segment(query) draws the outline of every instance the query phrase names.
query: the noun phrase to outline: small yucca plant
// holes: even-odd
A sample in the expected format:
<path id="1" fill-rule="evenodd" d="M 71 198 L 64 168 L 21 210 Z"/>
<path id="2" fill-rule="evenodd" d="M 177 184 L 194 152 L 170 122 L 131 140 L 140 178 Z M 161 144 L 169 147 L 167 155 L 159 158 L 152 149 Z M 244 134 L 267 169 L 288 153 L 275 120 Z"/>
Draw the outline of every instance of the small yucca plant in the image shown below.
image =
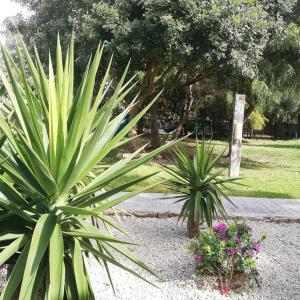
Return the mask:
<path id="1" fill-rule="evenodd" d="M 224 152 L 214 158 L 213 151 L 214 147 L 209 143 L 204 141 L 200 142 L 196 139 L 195 152 L 192 158 L 183 147 L 177 149 L 172 151 L 172 158 L 176 167 L 171 167 L 165 166 L 165 171 L 172 175 L 173 179 L 167 181 L 173 191 L 181 194 L 176 202 L 184 201 L 180 215 L 180 218 L 187 219 L 187 229 L 190 237 L 195 237 L 199 232 L 199 225 L 206 222 L 209 227 L 212 227 L 212 223 L 213 217 L 221 217 L 225 219 L 227 215 L 224 207 L 222 203 L 222 197 L 234 205 L 230 199 L 223 193 L 221 187 L 226 188 L 225 184 L 238 179 L 220 179 L 219 177 L 224 170 L 213 171 Z"/>
<path id="2" fill-rule="evenodd" d="M 138 193 L 141 189 L 124 195 L 117 193 L 137 184 L 153 174 L 130 181 L 120 186 L 105 190 L 114 180 L 141 165 L 172 145 L 171 143 L 141 157 L 135 158 L 142 148 L 96 175 L 89 176 L 93 170 L 112 150 L 129 141 L 126 135 L 148 109 L 151 103 L 135 117 L 120 131 L 119 125 L 130 112 L 134 105 L 134 101 L 120 113 L 116 115 L 115 110 L 134 87 L 134 77 L 125 82 L 127 68 L 110 96 L 106 96 L 110 86 L 109 72 L 111 60 L 98 88 L 94 86 L 103 48 L 98 48 L 93 59 L 89 63 L 77 92 L 73 95 L 74 71 L 74 54 L 72 37 L 64 62 L 59 39 L 57 44 L 56 63 L 56 75 L 53 69 L 50 56 L 47 76 L 40 60 L 36 48 L 34 59 L 30 55 L 28 49 L 22 40 L 18 38 L 16 50 L 17 61 L 2 46 L 2 51 L 7 73 L 0 72 L 0 76 L 6 89 L 8 100 L 2 103 L 0 118 L 0 130 L 2 134 L 0 156 L 1 162 L 0 189 L 2 195 L 0 199 L 0 265 L 7 263 L 15 265 L 1 295 L 1 299 L 9 300 L 18 292 L 18 299 L 34 299 L 37 291 L 43 290 L 43 299 L 72 299 L 89 300 L 94 298 L 85 263 L 85 258 L 88 254 L 94 257 L 106 270 L 110 279 L 108 262 L 141 277 L 136 273 L 115 259 L 114 252 L 120 253 L 130 260 L 150 273 L 154 274 L 146 265 L 124 247 L 125 242 L 114 237 L 111 232 L 111 228 L 121 231 L 119 227 L 106 217 L 103 212 Z M 87 182 L 87 176 L 94 179 Z"/>

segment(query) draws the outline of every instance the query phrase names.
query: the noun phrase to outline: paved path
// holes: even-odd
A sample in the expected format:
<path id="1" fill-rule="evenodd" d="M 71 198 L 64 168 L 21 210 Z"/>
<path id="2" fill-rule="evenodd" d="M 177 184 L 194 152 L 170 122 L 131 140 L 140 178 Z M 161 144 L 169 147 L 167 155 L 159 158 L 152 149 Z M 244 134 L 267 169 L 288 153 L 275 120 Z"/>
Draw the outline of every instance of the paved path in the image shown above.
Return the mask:
<path id="1" fill-rule="evenodd" d="M 236 208 L 226 201 L 223 202 L 230 216 L 253 217 L 272 217 L 300 219 L 300 200 L 288 199 L 260 198 L 244 197 L 231 197 L 231 200 L 236 204 L 237 208 Z M 167 199 L 173 196 L 171 195 L 164 196 L 164 194 L 156 193 L 142 193 L 129 199 L 118 206 L 119 208 L 129 212 L 158 213 L 179 213 L 182 203 L 174 203 L 175 199 Z"/>

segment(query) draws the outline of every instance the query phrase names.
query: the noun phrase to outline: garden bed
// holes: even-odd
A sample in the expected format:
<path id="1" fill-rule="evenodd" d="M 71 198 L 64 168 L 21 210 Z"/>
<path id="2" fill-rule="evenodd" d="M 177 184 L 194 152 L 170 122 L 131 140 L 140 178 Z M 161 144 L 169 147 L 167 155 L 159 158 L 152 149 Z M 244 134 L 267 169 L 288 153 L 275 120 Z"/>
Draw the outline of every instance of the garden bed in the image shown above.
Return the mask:
<path id="1" fill-rule="evenodd" d="M 195 278 L 195 266 L 193 258 L 186 248 L 188 240 L 185 226 L 177 222 L 177 218 L 167 218 L 163 219 L 155 218 L 122 217 L 121 222 L 123 226 L 139 246 L 129 246 L 129 248 L 152 267 L 163 279 L 154 278 L 144 273 L 140 274 L 155 284 L 158 288 L 152 286 L 116 267 L 110 267 L 117 297 L 114 296 L 105 272 L 93 259 L 89 259 L 89 267 L 92 283 L 97 299 L 108 300 L 118 299 L 123 300 L 141 299 L 146 300 L 158 299 L 162 300 L 193 299 L 212 299 L 216 300 L 223 299 L 266 299 L 270 300 L 283 299 L 296 300 L 300 299 L 300 244 L 300 223 L 279 223 L 264 221 L 249 221 L 248 224 L 253 228 L 254 236 L 267 235 L 267 240 L 263 242 L 262 249 L 258 256 L 257 265 L 260 275 L 260 287 L 249 288 L 232 292 L 227 296 L 222 296 L 216 286 L 216 281 L 212 278 L 202 281 Z M 5 279 L 5 270 L 0 271 L 0 290 Z"/>
<path id="2" fill-rule="evenodd" d="M 188 240 L 185 227 L 178 223 L 176 218 L 161 219 L 153 218 L 142 218 L 129 217 L 121 219 L 123 225 L 131 235 L 134 241 L 138 243 L 138 247 L 131 246 L 129 247 L 162 276 L 162 280 L 147 276 L 158 288 L 153 287 L 122 270 L 111 267 L 112 276 L 116 291 L 116 298 L 113 295 L 104 270 L 100 269 L 94 261 L 90 260 L 91 277 L 96 295 L 96 299 L 148 299 L 249 299 L 300 299 L 300 249 L 299 245 L 300 237 L 300 224 L 294 223 L 276 223 L 264 221 L 250 221 L 249 225 L 253 228 L 254 236 L 267 235 L 267 239 L 263 244 L 262 249 L 258 256 L 257 266 L 260 273 L 260 279 L 261 287 L 256 287 L 242 291 L 231 292 L 229 296 L 222 296 L 218 290 L 214 288 L 214 282 L 200 281 L 195 278 L 195 267 L 193 259 L 186 247 Z"/>

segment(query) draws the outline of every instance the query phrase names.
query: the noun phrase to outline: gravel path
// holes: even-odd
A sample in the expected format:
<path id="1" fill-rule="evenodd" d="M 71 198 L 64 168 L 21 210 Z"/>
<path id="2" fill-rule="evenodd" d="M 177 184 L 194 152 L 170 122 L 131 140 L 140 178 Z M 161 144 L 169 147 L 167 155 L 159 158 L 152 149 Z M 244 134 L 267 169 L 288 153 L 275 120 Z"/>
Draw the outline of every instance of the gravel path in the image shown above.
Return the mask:
<path id="1" fill-rule="evenodd" d="M 116 291 L 116 298 L 113 294 L 105 273 L 94 261 L 90 260 L 90 266 L 91 278 L 96 295 L 96 299 L 148 300 L 207 299 L 250 299 L 269 300 L 284 299 L 295 300 L 300 298 L 300 224 L 274 223 L 262 221 L 248 222 L 253 228 L 254 234 L 260 235 L 265 233 L 267 238 L 258 259 L 257 265 L 261 275 L 261 288 L 254 288 L 245 291 L 241 294 L 233 293 L 228 297 L 223 296 L 216 290 L 201 288 L 200 284 L 194 279 L 194 266 L 192 258 L 186 250 L 187 239 L 185 228 L 181 223 L 177 224 L 177 220 L 172 218 L 166 219 L 122 218 L 122 224 L 140 246 L 136 247 L 129 247 L 163 277 L 162 281 L 149 277 L 159 288 L 155 288 L 120 269 L 111 266 L 112 275 Z"/>

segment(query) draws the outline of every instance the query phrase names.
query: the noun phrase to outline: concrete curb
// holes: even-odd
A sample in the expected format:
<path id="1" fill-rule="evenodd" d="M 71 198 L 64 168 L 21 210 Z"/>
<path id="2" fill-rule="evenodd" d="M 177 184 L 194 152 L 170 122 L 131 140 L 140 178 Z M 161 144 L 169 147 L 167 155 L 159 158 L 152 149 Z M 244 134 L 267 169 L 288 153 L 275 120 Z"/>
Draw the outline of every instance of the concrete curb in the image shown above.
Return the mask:
<path id="1" fill-rule="evenodd" d="M 228 219 L 233 220 L 241 220 L 258 221 L 262 221 L 274 223 L 299 223 L 300 225 L 300 218 L 289 218 L 278 216 L 279 217 L 274 216 L 270 217 L 271 216 L 246 216 L 230 215 L 229 214 Z M 123 211 L 118 211 L 118 215 L 127 217 L 126 216 L 130 217 L 131 216 L 139 218 L 159 218 L 159 219 L 179 217 L 179 213 L 173 212 L 165 212 L 143 211 L 129 211 L 121 210 Z M 105 215 L 109 216 L 113 216 L 116 214 L 114 210 L 109 209 L 105 213 Z"/>

